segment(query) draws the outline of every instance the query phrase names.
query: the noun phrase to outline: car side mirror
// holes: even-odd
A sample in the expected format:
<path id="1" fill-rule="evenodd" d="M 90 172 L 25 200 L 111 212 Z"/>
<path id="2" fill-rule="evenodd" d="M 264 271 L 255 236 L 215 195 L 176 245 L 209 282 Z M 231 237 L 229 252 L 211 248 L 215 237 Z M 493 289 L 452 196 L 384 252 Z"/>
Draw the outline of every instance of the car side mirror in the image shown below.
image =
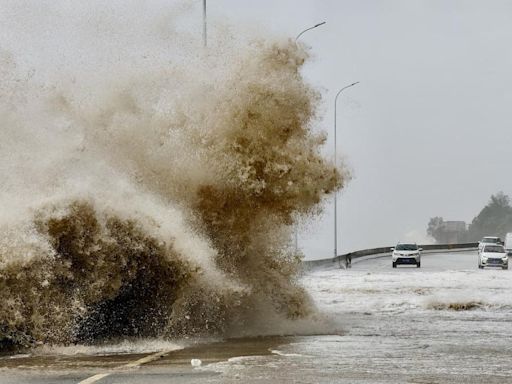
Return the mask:
<path id="1" fill-rule="evenodd" d="M 392 247 L 391 246 L 390 251 L 394 251 L 395 249 L 396 248 Z"/>

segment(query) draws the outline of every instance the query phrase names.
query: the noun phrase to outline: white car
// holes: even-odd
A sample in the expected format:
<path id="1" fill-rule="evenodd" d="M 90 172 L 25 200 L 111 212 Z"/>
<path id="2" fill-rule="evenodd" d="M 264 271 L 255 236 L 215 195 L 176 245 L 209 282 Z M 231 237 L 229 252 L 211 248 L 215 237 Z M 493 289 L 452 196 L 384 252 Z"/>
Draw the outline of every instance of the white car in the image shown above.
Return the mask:
<path id="1" fill-rule="evenodd" d="M 417 244 L 409 243 L 398 243 L 395 248 L 391 248 L 392 254 L 392 267 L 395 268 L 398 264 L 415 265 L 419 269 L 421 265 L 421 254 L 422 248 L 417 247 Z"/>
<path id="2" fill-rule="evenodd" d="M 478 246 L 480 252 L 486 244 L 497 245 L 501 245 L 504 243 L 503 242 L 499 237 L 491 236 L 484 236 L 481 241 L 479 241 Z"/>
<path id="3" fill-rule="evenodd" d="M 504 245 L 507 252 L 508 256 L 512 256 L 512 233 L 507 233 L 505 239 L 505 243 Z"/>
<path id="4" fill-rule="evenodd" d="M 485 244 L 479 252 L 478 266 L 481 270 L 487 266 L 490 267 L 500 267 L 504 269 L 508 269 L 508 256 L 503 245 L 499 244 Z"/>

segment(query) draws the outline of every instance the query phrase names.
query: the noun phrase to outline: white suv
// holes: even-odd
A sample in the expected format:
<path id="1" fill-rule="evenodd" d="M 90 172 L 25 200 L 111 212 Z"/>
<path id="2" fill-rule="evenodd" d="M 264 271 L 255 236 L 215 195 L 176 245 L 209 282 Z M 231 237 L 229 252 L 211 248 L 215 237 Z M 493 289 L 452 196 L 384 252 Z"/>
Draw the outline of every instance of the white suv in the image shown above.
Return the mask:
<path id="1" fill-rule="evenodd" d="M 392 254 L 392 267 L 395 268 L 399 264 L 405 264 L 410 265 L 415 264 L 419 269 L 421 265 L 421 254 L 422 248 L 417 247 L 417 244 L 407 243 L 398 243 L 396 247 L 391 248 Z"/>
<path id="2" fill-rule="evenodd" d="M 508 257 L 507 253 L 505 249 L 502 245 L 494 244 L 485 244 L 479 252 L 478 267 L 482 269 L 487 266 L 492 267 L 500 267 L 504 269 L 508 269 Z"/>

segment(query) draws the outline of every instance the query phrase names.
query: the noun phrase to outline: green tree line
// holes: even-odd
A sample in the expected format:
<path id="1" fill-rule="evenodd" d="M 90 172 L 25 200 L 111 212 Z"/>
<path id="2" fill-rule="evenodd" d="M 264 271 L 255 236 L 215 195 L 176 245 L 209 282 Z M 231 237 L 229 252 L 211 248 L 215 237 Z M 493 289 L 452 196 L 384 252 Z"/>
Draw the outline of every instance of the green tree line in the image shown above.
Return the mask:
<path id="1" fill-rule="evenodd" d="M 507 232 L 512 232 L 512 207 L 510 204 L 510 197 L 502 192 L 492 195 L 488 203 L 471 222 L 468 227 L 459 229 L 456 235 L 457 242 L 474 242 L 478 241 L 485 236 L 500 236 L 503 240 Z M 434 238 L 439 243 L 445 242 L 447 237 L 447 228 L 446 223 L 443 218 L 438 216 L 430 219 L 427 228 L 427 234 Z"/>

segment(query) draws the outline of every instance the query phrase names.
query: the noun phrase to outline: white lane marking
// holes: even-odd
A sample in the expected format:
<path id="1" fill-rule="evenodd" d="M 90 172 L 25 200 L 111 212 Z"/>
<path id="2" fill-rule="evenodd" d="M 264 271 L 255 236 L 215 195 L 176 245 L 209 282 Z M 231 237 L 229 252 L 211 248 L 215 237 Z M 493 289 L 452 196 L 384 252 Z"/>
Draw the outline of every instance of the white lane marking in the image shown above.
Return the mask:
<path id="1" fill-rule="evenodd" d="M 100 380 L 105 377 L 109 376 L 111 374 L 109 373 L 105 373 L 101 374 L 98 374 L 88 378 L 78 383 L 79 384 L 91 384 L 96 382 Z"/>
<path id="2" fill-rule="evenodd" d="M 172 351 L 166 351 L 162 352 L 158 352 L 135 361 L 127 364 L 118 368 L 118 369 L 129 368 L 137 367 L 139 366 L 162 358 L 171 352 Z"/>
<path id="3" fill-rule="evenodd" d="M 171 352 L 176 349 L 171 350 L 158 352 L 144 357 L 133 362 L 123 365 L 114 369 L 116 371 L 131 368 L 135 368 L 148 363 L 159 359 L 164 357 Z M 100 374 L 97 374 L 79 382 L 78 384 L 91 384 L 95 383 L 104 378 L 114 373 L 115 373 L 113 369 L 112 371 Z"/>

